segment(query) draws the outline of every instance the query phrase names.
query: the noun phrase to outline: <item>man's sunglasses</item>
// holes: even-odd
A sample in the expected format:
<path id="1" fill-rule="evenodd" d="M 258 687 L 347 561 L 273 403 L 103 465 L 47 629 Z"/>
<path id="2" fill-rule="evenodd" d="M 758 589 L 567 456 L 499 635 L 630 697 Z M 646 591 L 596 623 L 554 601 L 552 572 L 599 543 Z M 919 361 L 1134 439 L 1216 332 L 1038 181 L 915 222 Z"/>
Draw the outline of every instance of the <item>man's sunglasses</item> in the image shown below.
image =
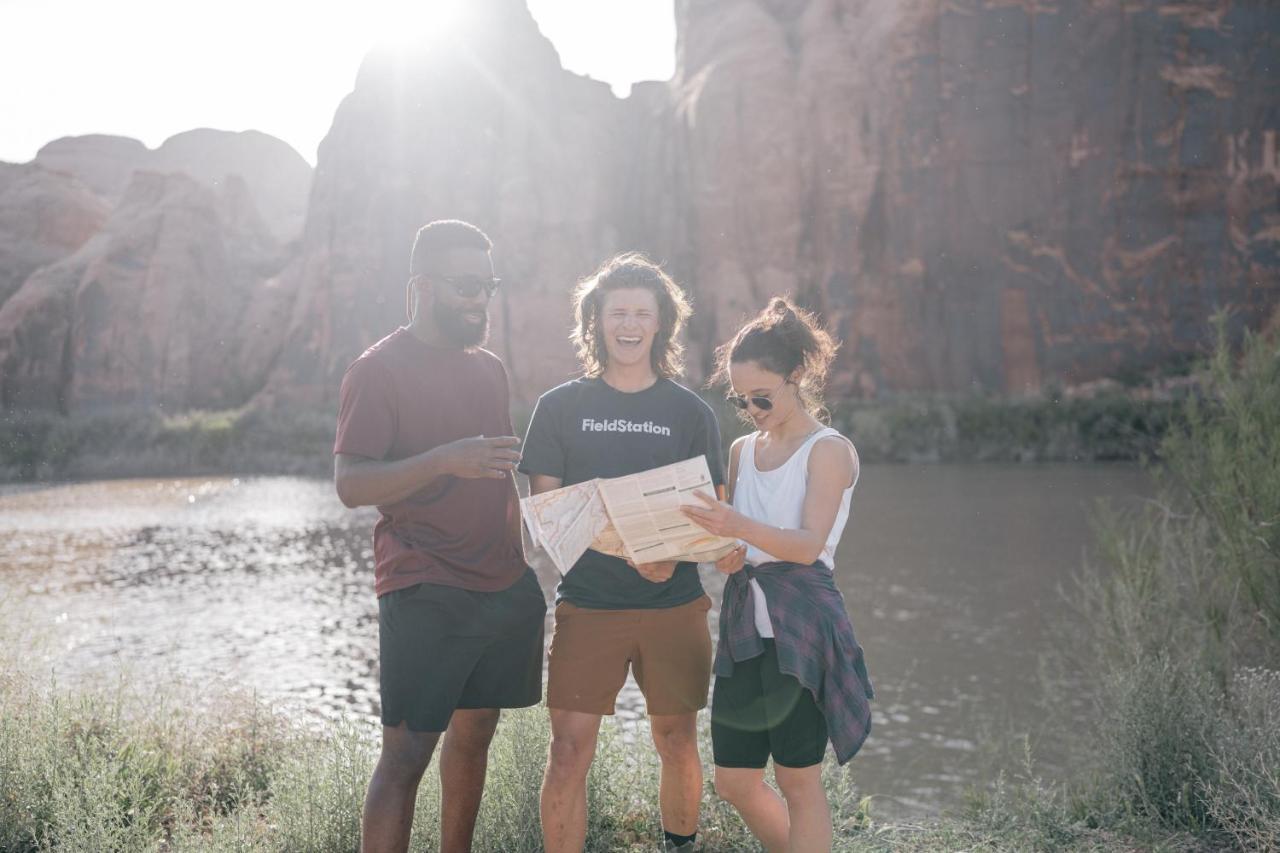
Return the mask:
<path id="1" fill-rule="evenodd" d="M 496 277 L 488 278 L 473 276 L 423 276 L 445 283 L 451 287 L 459 298 L 473 298 L 483 291 L 491 298 L 499 287 L 501 280 Z"/>
<path id="2" fill-rule="evenodd" d="M 772 410 L 774 403 L 770 396 L 776 393 L 789 381 L 785 378 L 781 384 L 767 396 L 749 396 L 731 393 L 727 395 L 727 400 L 739 410 L 746 410 L 749 404 L 754 405 L 761 411 L 767 411 Z"/>

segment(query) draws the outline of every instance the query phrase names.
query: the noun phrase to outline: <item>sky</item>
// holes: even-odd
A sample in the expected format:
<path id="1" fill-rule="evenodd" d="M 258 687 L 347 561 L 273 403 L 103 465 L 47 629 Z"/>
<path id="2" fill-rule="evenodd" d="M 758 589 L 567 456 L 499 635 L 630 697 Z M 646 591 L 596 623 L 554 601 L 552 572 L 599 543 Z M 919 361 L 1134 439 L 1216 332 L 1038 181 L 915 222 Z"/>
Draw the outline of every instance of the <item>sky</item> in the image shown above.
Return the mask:
<path id="1" fill-rule="evenodd" d="M 99 133 L 133 136 L 153 149 L 173 134 L 203 126 L 236 131 L 254 128 L 285 140 L 311 163 L 341 98 L 351 89 L 362 57 L 376 43 L 395 40 L 414 27 L 446 34 L 454 8 L 467 0 L 373 0 L 328 3 L 318 0 L 224 0 L 214 3 L 184 0 L 0 0 L 0 161 L 28 162 L 43 144 L 62 136 Z M 675 26 L 672 0 L 527 0 L 531 12 L 569 70 L 608 82 L 621 97 L 637 80 L 667 80 L 674 71 Z"/>

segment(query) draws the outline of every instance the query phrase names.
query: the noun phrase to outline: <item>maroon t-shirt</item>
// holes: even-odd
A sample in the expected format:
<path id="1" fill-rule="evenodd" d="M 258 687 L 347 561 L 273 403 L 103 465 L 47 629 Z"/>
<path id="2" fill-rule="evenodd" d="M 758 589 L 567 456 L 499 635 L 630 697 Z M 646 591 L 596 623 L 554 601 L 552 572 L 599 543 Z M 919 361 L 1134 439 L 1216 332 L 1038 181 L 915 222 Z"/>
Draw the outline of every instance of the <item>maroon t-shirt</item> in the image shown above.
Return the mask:
<path id="1" fill-rule="evenodd" d="M 348 369 L 343 380 L 334 452 L 390 461 L 409 457 L 464 437 L 511 435 L 508 382 L 504 366 L 496 356 L 482 348 L 467 351 L 429 346 L 403 327 L 369 348 Z M 374 528 L 375 591 L 378 595 L 426 582 L 484 592 L 509 588 L 525 571 L 520 538 L 518 497 L 512 478 L 471 479 L 444 475 L 401 501 L 377 507 L 382 515 Z"/>

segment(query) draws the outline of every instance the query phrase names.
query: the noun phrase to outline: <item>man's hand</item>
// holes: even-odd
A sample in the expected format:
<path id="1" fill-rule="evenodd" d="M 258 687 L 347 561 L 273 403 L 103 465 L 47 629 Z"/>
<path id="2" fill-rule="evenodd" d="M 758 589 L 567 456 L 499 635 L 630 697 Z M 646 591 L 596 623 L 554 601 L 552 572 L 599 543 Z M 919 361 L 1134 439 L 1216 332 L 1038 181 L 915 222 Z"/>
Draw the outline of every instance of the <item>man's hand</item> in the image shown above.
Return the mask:
<path id="1" fill-rule="evenodd" d="M 444 458 L 445 472 L 460 478 L 503 478 L 516 468 L 521 458 L 517 448 L 521 440 L 513 436 L 487 438 L 481 437 L 462 439 L 443 445 L 439 449 Z"/>
<path id="2" fill-rule="evenodd" d="M 665 582 L 673 576 L 677 563 L 676 561 L 661 561 L 636 565 L 628 560 L 628 564 L 632 566 L 642 577 L 653 583 L 660 583 Z"/>
<path id="3" fill-rule="evenodd" d="M 731 575 L 741 571 L 745 563 L 745 557 L 747 550 L 746 545 L 739 545 L 727 554 L 716 561 L 715 566 L 718 571 L 726 575 Z"/>

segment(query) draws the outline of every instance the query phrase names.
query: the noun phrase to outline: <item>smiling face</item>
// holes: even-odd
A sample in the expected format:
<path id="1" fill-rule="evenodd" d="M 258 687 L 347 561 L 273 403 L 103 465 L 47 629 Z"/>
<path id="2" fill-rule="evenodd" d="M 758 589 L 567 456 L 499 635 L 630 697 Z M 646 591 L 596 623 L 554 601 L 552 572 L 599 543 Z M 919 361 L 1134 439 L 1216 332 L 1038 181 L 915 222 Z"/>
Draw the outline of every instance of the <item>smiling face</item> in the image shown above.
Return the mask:
<path id="1" fill-rule="evenodd" d="M 440 253 L 423 273 L 410 280 L 419 307 L 413 322 L 431 321 L 445 341 L 460 348 L 481 346 L 487 338 L 489 324 L 488 307 L 491 296 L 484 286 L 476 287 L 476 283 L 492 281 L 493 271 L 489 252 L 474 248 L 451 248 Z M 421 306 L 429 306 L 429 318 L 421 315 Z M 469 290 L 476 291 L 470 295 L 463 295 Z"/>
<path id="2" fill-rule="evenodd" d="M 652 361 L 652 347 L 660 325 L 659 308 L 656 297 L 650 290 L 642 288 L 624 288 L 605 293 L 601 309 L 599 332 L 602 336 L 610 365 L 617 367 L 629 367 L 639 364 L 650 365 Z"/>
<path id="3" fill-rule="evenodd" d="M 759 430 L 767 431 L 777 427 L 799 412 L 805 411 L 799 398 L 797 385 L 787 381 L 784 375 L 765 369 L 758 361 L 731 362 L 729 369 L 731 393 L 747 398 L 748 405 L 744 413 Z M 764 398 L 773 404 L 768 410 L 761 408 L 753 398 Z"/>

